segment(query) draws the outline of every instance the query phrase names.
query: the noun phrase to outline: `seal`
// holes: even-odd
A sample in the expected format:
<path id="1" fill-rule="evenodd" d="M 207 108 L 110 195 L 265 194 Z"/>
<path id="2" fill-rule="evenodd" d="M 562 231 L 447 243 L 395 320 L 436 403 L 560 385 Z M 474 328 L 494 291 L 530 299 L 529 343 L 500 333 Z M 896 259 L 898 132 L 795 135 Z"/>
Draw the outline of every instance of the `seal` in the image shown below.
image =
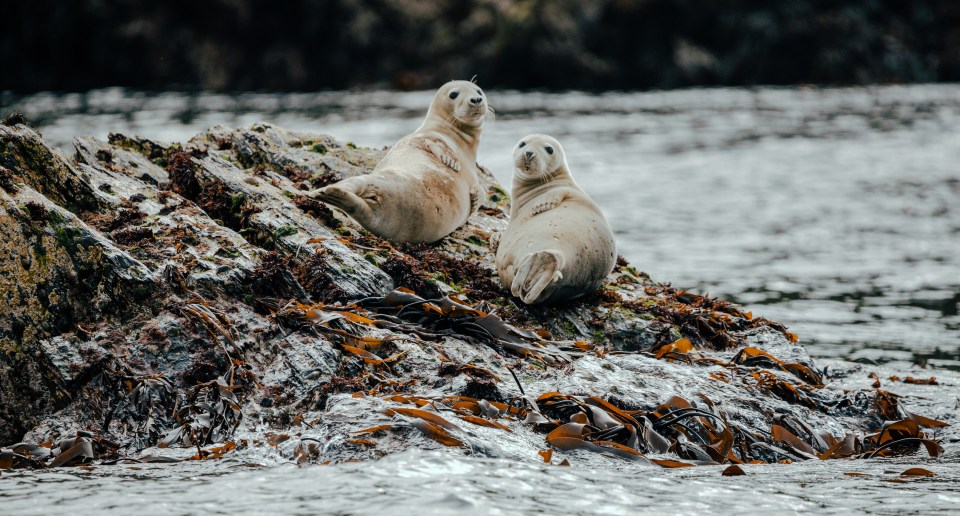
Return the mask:
<path id="1" fill-rule="evenodd" d="M 616 261 L 616 245 L 610 226 L 598 206 L 575 182 L 570 172 L 563 149 L 557 140 L 550 136 L 535 134 L 521 139 L 513 150 L 515 169 L 513 179 L 511 216 L 507 227 L 500 239 L 496 255 L 497 272 L 504 285 L 509 286 L 511 293 L 527 304 L 553 303 L 578 298 L 598 288 L 613 269 Z"/>
<path id="2" fill-rule="evenodd" d="M 491 111 L 482 90 L 471 81 L 452 81 L 443 85 L 435 94 L 424 121 L 417 130 L 398 141 L 381 160 L 370 175 L 351 177 L 310 193 L 317 199 L 341 209 L 372 233 L 393 242 L 434 242 L 443 238 L 465 223 L 478 207 L 483 193 L 479 180 L 476 155 L 484 120 Z"/>

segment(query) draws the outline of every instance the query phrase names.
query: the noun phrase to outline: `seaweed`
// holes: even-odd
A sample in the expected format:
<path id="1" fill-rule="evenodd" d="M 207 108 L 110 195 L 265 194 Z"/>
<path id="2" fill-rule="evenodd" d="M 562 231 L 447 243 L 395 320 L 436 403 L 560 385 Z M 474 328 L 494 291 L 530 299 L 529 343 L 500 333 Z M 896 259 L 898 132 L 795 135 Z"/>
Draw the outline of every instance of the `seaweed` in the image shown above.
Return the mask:
<path id="1" fill-rule="evenodd" d="M 166 162 L 165 169 L 169 176 L 172 189 L 174 192 L 188 199 L 194 199 L 198 198 L 202 190 L 200 182 L 196 172 L 200 166 L 194 162 L 194 158 L 201 158 L 206 154 L 197 150 L 186 151 L 182 150 L 171 152 L 166 158 Z"/>
<path id="2" fill-rule="evenodd" d="M 490 300 L 502 296 L 503 292 L 493 280 L 493 271 L 485 267 L 477 260 L 466 258 L 460 258 L 447 253 L 439 252 L 438 249 L 428 244 L 398 244 L 396 249 L 419 262 L 410 268 L 401 278 L 416 282 L 410 278 L 413 274 L 441 276 L 452 286 L 464 292 L 470 297 L 477 300 Z M 420 293 L 417 289 L 398 281 L 399 286 L 404 286 Z M 430 292 L 425 292 L 429 297 Z"/>
<path id="3" fill-rule="evenodd" d="M 484 399 L 501 402 L 505 401 L 505 398 L 497 386 L 497 382 L 493 379 L 486 379 L 470 378 L 465 385 L 459 392 L 461 396 Z"/>
<path id="4" fill-rule="evenodd" d="M 118 392 L 126 394 L 114 403 L 104 428 L 107 428 L 111 422 L 121 423 L 132 437 L 131 443 L 135 449 L 156 445 L 162 437 L 165 429 L 172 424 L 171 416 L 178 401 L 175 389 L 169 380 L 162 374 L 141 374 L 134 372 L 131 368 L 115 357 L 111 357 L 102 368 L 102 377 L 105 384 L 111 387 L 110 392 Z"/>
<path id="5" fill-rule="evenodd" d="M 426 297 L 435 297 L 441 294 L 441 290 L 421 263 L 404 254 L 396 254 L 389 257 L 379 264 L 379 268 L 388 274 L 397 286 L 401 286 Z"/>
<path id="6" fill-rule="evenodd" d="M 184 406 L 176 412 L 175 419 L 180 424 L 169 431 L 159 443 L 162 448 L 178 442 L 188 446 L 198 446 L 198 456 L 203 454 L 199 447 L 220 442 L 232 435 L 242 420 L 241 401 L 236 392 L 243 386 L 229 382 L 229 377 L 233 375 L 229 373 L 194 387 Z"/>
<path id="7" fill-rule="evenodd" d="M 695 342 L 719 350 L 744 346 L 746 337 L 754 330 L 768 329 L 782 333 L 791 342 L 797 342 L 798 338 L 795 334 L 789 332 L 782 324 L 759 317 L 753 317 L 752 313 L 742 311 L 731 303 L 715 298 L 692 293 L 665 285 L 654 284 L 644 287 L 645 297 L 634 300 L 627 300 L 614 290 L 602 288 L 579 302 L 590 304 L 598 301 L 602 304 L 620 306 L 638 315 L 650 315 L 667 324 L 677 327 L 683 335 Z"/>
<path id="8" fill-rule="evenodd" d="M 186 385 L 192 386 L 208 382 L 220 375 L 222 370 L 226 367 L 227 359 L 222 353 L 217 353 L 215 349 L 209 348 L 194 354 L 191 358 L 191 362 L 190 366 L 183 370 L 180 376 L 182 382 Z"/>
<path id="9" fill-rule="evenodd" d="M 196 200 L 197 204 L 212 218 L 220 221 L 226 226 L 238 231 L 247 227 L 249 218 L 261 210 L 256 205 L 242 194 L 232 193 L 220 181 L 211 181 L 204 185 Z"/>
<path id="10" fill-rule="evenodd" d="M 290 258 L 276 251 L 270 251 L 264 255 L 252 272 L 250 280 L 251 288 L 256 295 L 264 297 L 302 298 L 306 293 L 291 270 L 290 265 Z"/>
<path id="11" fill-rule="evenodd" d="M 398 289 L 382 297 L 373 297 L 358 301 L 357 305 L 366 309 L 389 317 L 380 320 L 377 326 L 407 331 L 418 329 L 437 336 L 449 335 L 480 342 L 526 357 L 530 357 L 550 363 L 557 361 L 569 362 L 573 357 L 583 355 L 583 350 L 572 341 L 566 342 L 546 341 L 536 333 L 520 329 L 509 324 L 495 314 L 484 312 L 485 305 L 472 307 L 451 296 L 434 299 L 424 299 L 405 289 Z"/>
<path id="12" fill-rule="evenodd" d="M 440 252 L 429 244 L 399 244 L 395 247 L 385 244 L 393 253 L 377 265 L 392 278 L 396 285 L 407 288 L 420 295 L 433 298 L 441 295 L 442 290 L 436 282 L 441 281 L 474 299 L 481 300 L 490 300 L 503 296 L 502 292 L 493 279 L 492 272 L 477 261 L 467 258 L 460 258 Z"/>
<path id="13" fill-rule="evenodd" d="M 335 229 L 341 226 L 340 222 L 329 207 L 321 202 L 305 195 L 297 195 L 293 200 L 294 205 L 315 218 L 328 227 Z"/>
<path id="14" fill-rule="evenodd" d="M 321 173 L 315 173 L 303 168 L 288 164 L 284 166 L 281 171 L 283 175 L 290 179 L 299 189 L 306 190 L 320 188 L 339 181 L 343 178 L 338 174 L 329 170 L 329 168 L 325 163 L 321 163 L 321 167 L 327 170 Z"/>
<path id="15" fill-rule="evenodd" d="M 153 240 L 155 236 L 153 230 L 147 227 L 133 227 L 131 228 L 122 228 L 111 232 L 111 237 L 113 241 L 123 245 L 129 246 L 138 244 L 145 240 Z"/>
<path id="16" fill-rule="evenodd" d="M 113 213 L 94 214 L 87 217 L 87 221 L 100 230 L 106 232 L 112 232 L 125 227 L 129 225 L 138 223 L 147 218 L 146 214 L 134 206 L 133 208 L 122 208 Z"/>
<path id="17" fill-rule="evenodd" d="M 944 451 L 937 441 L 926 436 L 915 421 L 907 420 L 886 423 L 881 430 L 860 439 L 852 433 L 839 440 L 828 433 L 817 434 L 796 420 L 783 419 L 781 424 L 773 424 L 767 434 L 754 434 L 730 422 L 711 400 L 702 395 L 704 407 L 674 395 L 653 410 L 619 408 L 608 400 L 594 396 L 574 396 L 548 391 L 532 401 L 524 396 L 503 402 L 467 396 L 436 398 L 390 395 L 385 397 L 388 401 L 417 405 L 418 409 L 390 408 L 386 414 L 414 417 L 431 424 L 414 424 L 428 437 L 448 446 L 462 446 L 454 433 L 459 428 L 439 414 L 448 412 L 475 424 L 511 431 L 509 427 L 497 422 L 498 418 L 508 418 L 531 426 L 537 431 L 544 433 L 547 444 L 558 451 L 585 450 L 626 460 L 671 468 L 721 464 L 731 465 L 847 458 L 868 458 L 912 454 L 923 444 L 931 457 L 940 457 Z M 355 433 L 396 430 L 396 425 L 384 425 Z M 742 469 L 727 468 L 725 475 L 744 475 Z M 551 462 L 552 449 L 539 452 L 546 462 Z M 802 438 L 789 428 L 798 426 L 804 429 Z"/>
<path id="18" fill-rule="evenodd" d="M 345 301 L 350 297 L 333 281 L 328 272 L 330 265 L 326 256 L 328 251 L 324 248 L 318 246 L 315 251 L 294 268 L 293 273 L 305 292 L 310 295 L 312 299 L 326 302 Z"/>

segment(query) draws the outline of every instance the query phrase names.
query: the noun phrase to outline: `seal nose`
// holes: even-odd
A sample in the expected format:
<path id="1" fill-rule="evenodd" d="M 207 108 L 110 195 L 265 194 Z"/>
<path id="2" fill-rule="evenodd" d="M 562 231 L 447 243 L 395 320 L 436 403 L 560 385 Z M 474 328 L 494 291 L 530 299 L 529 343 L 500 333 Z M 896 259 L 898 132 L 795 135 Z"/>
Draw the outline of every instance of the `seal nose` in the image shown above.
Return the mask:
<path id="1" fill-rule="evenodd" d="M 483 101 L 482 97 L 474 97 L 470 99 L 471 104 L 475 105 L 479 105 Z"/>
<path id="2" fill-rule="evenodd" d="M 526 151 L 525 154 L 526 158 L 532 158 L 534 154 L 532 151 Z"/>

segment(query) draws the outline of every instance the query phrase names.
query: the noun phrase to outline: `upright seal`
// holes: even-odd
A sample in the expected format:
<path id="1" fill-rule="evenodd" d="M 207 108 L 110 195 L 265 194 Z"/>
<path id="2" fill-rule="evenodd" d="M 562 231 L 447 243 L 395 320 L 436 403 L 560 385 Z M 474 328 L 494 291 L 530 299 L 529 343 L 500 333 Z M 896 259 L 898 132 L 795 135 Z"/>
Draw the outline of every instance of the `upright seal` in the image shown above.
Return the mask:
<path id="1" fill-rule="evenodd" d="M 435 95 L 424 121 L 416 131 L 398 141 L 377 165 L 371 174 L 349 178 L 312 192 L 318 200 L 340 208 L 371 232 L 392 242 L 434 242 L 443 238 L 465 223 L 476 210 L 482 198 L 483 191 L 478 179 L 477 150 L 483 124 L 488 112 L 488 105 L 482 90 L 474 83 L 467 81 L 451 81 L 440 88 Z"/>
<path id="2" fill-rule="evenodd" d="M 515 168 L 512 189 L 511 220 L 500 240 L 496 255 L 497 271 L 503 283 L 510 288 L 512 294 L 528 304 L 552 303 L 578 298 L 598 288 L 613 269 L 616 261 L 616 246 L 610 226 L 599 208 L 572 178 L 562 147 L 556 139 L 545 135 L 529 135 L 518 142 L 513 153 Z"/>

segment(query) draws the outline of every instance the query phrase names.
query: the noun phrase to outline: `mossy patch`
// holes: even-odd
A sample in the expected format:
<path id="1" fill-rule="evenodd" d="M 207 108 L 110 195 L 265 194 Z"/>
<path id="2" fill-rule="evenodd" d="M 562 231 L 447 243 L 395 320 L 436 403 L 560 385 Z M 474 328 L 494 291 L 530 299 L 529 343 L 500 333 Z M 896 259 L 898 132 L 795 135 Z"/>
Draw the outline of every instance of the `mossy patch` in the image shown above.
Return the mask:
<path id="1" fill-rule="evenodd" d="M 298 229 L 292 226 L 288 225 L 284 225 L 275 229 L 273 235 L 275 239 L 280 239 L 292 236 L 298 233 Z"/>
<path id="2" fill-rule="evenodd" d="M 113 153 L 106 149 L 101 149 L 96 151 L 95 155 L 97 159 L 101 162 L 106 163 L 112 163 L 114 159 Z"/>
<path id="3" fill-rule="evenodd" d="M 42 140 L 39 134 L 30 129 L 19 126 L 10 129 L 0 126 L 0 166 L 13 171 L 18 179 L 56 203 L 75 213 L 94 212 L 102 207 L 100 200 L 94 194 L 89 185 L 72 166 L 61 153 Z"/>

